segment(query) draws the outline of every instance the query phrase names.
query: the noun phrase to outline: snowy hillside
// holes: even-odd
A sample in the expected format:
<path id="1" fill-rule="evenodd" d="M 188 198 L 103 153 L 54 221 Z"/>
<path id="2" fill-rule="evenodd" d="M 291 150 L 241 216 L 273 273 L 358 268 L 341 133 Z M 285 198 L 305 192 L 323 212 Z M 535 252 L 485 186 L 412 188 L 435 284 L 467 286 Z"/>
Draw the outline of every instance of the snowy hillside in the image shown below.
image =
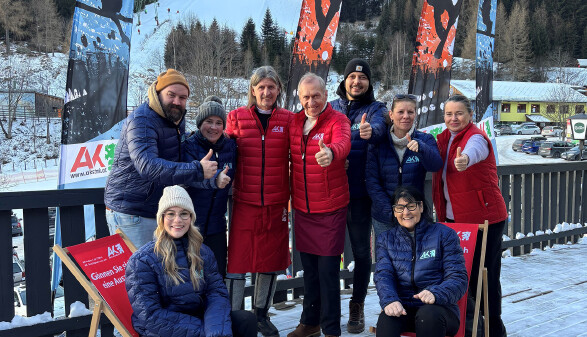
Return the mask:
<path id="1" fill-rule="evenodd" d="M 197 17 L 200 21 L 208 26 L 215 18 L 221 26 L 225 25 L 236 31 L 238 36 L 249 17 L 253 19 L 259 32 L 267 7 L 270 10 L 274 21 L 288 32 L 294 32 L 298 22 L 301 5 L 301 0 L 277 0 L 247 1 L 231 0 L 221 1 L 205 0 L 201 1 L 169 0 L 146 5 L 145 10 L 134 15 L 131 48 L 128 106 L 136 106 L 143 101 L 148 87 L 160 72 L 165 70 L 163 59 L 165 40 L 171 29 L 180 22 L 184 22 L 193 17 Z"/>

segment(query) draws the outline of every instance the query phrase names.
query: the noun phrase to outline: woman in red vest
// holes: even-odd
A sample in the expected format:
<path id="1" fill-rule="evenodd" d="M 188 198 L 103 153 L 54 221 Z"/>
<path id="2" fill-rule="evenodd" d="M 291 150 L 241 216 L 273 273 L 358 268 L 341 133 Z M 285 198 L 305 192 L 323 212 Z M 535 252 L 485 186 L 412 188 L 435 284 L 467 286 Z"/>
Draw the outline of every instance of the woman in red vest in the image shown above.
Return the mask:
<path id="1" fill-rule="evenodd" d="M 485 266 L 488 270 L 490 330 L 491 336 L 506 336 L 506 330 L 501 319 L 501 287 L 500 282 L 502 233 L 508 216 L 505 203 L 499 188 L 495 156 L 491 142 L 484 132 L 472 123 L 473 115 L 470 102 L 465 96 L 457 95 L 451 97 L 444 103 L 444 120 L 447 127 L 437 138 L 438 145 L 444 165 L 443 169 L 433 175 L 433 198 L 438 222 L 482 223 L 487 219 L 489 225 Z M 472 272 L 468 294 L 472 297 L 476 294 L 477 274 Z M 476 248 L 473 264 L 473 271 L 479 266 L 480 244 Z"/>
<path id="2" fill-rule="evenodd" d="M 280 335 L 277 329 L 266 316 L 276 287 L 276 272 L 285 270 L 290 265 L 288 220 L 289 182 L 289 123 L 293 116 L 291 112 L 279 106 L 282 96 L 282 83 L 276 71 L 271 66 L 264 66 L 256 69 L 250 79 L 248 105 L 235 109 L 227 115 L 226 134 L 237 142 L 237 163 L 233 188 L 234 201 L 229 235 L 227 275 L 227 284 L 233 310 L 239 310 L 244 296 L 245 272 L 257 273 L 253 306 L 258 322 L 258 330 L 264 337 Z"/>

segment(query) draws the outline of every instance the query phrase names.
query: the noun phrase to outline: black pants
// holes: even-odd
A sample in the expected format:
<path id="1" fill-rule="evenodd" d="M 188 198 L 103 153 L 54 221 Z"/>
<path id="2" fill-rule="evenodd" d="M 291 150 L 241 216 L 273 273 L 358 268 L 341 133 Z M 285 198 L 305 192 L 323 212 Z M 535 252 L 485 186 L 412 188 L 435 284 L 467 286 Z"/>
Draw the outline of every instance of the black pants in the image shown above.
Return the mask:
<path id="1" fill-rule="evenodd" d="M 301 252 L 299 253 L 304 271 L 304 288 L 303 311 L 301 317 L 300 322 L 307 325 L 315 326 L 320 325 L 323 335 L 329 335 L 340 336 L 341 332 L 340 323 L 341 319 L 340 278 L 339 280 L 340 262 L 340 256 L 322 256 Z"/>
<path id="2" fill-rule="evenodd" d="M 363 303 L 365 299 L 370 278 L 371 270 L 371 251 L 370 247 L 371 227 L 371 199 L 368 197 L 358 199 L 351 199 L 348 207 L 347 220 L 347 226 L 352 250 L 355 263 L 353 278 L 353 291 L 351 299 L 354 302 Z"/>
<path id="3" fill-rule="evenodd" d="M 453 336 L 458 332 L 459 326 L 459 319 L 454 313 L 443 306 L 434 304 L 428 305 L 426 304 L 417 308 L 406 308 L 407 315 L 398 317 L 386 315 L 383 310 L 379 316 L 376 334 L 377 337 L 393 337 L 400 336 L 402 332 L 416 332 L 416 336 L 435 337 L 444 337 L 448 335 Z"/>
<path id="4" fill-rule="evenodd" d="M 233 336 L 238 337 L 257 337 L 257 322 L 255 314 L 249 311 L 241 310 L 231 311 L 232 330 Z"/>
<path id="5" fill-rule="evenodd" d="M 226 278 L 227 258 L 227 236 L 226 231 L 223 232 L 206 236 L 203 243 L 211 249 L 216 259 L 218 270 L 224 279 Z"/>
<path id="6" fill-rule="evenodd" d="M 485 266 L 488 271 L 488 295 L 489 301 L 488 305 L 489 309 L 489 331 L 491 337 L 498 337 L 507 336 L 506 329 L 501 318 L 501 308 L 502 296 L 500 280 L 502 248 L 501 247 L 503 230 L 506 222 L 504 221 L 498 223 L 490 224 L 488 228 L 487 244 L 485 262 Z M 467 315 L 468 319 L 467 328 L 467 335 L 469 335 L 469 329 L 472 329 L 472 324 L 468 321 L 474 317 L 468 311 L 474 309 L 474 305 L 470 305 L 475 301 L 477 287 L 478 274 L 472 271 L 469 284 L 469 293 L 468 297 L 469 301 Z M 478 270 L 480 261 L 482 231 L 479 231 L 472 267 L 473 271 Z M 481 315 L 483 312 L 483 300 L 481 297 L 481 311 Z"/>

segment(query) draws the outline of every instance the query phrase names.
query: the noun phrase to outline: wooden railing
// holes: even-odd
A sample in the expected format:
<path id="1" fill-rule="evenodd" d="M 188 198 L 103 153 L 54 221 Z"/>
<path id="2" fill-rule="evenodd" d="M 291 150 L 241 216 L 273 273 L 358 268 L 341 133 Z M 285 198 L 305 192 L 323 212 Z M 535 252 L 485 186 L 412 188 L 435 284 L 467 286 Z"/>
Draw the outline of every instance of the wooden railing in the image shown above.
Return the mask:
<path id="1" fill-rule="evenodd" d="M 84 205 L 93 205 L 94 209 L 97 238 L 108 235 L 103 198 L 104 189 L 83 189 L 0 193 L 0 321 L 11 321 L 14 315 L 12 268 L 12 255 L 11 218 L 12 209 L 23 209 L 24 234 L 23 238 L 27 296 L 27 316 L 51 311 L 49 225 L 48 207 L 60 207 L 62 246 L 68 246 L 85 242 Z M 587 220 L 587 162 L 571 162 L 573 163 L 500 166 L 498 170 L 502 192 L 510 213 L 506 234 L 513 240 L 503 242 L 502 248 L 512 248 L 514 255 L 526 253 L 533 248 L 540 248 L 557 243 L 575 242 L 579 236 L 587 233 L 585 226 L 567 231 L 515 239 L 516 233 L 535 233 L 541 231 L 553 230 L 553 226 L 562 222 L 586 224 Z M 67 330 L 67 336 L 87 336 L 91 316 L 82 316 L 15 328 L 10 330 L 0 330 L 0 336 L 52 336 Z M 62 276 L 65 293 L 65 310 L 68 315 L 71 302 L 79 301 L 88 305 L 88 296 L 72 275 L 65 269 Z M 296 298 L 303 294 L 303 278 L 294 278 L 278 281 L 275 302 L 285 301 L 289 292 Z M 112 336 L 113 326 L 103 317 L 101 331 L 101 336 Z M 291 275 L 302 269 L 298 254 L 294 248 Z M 343 269 L 340 276 L 349 284 L 352 279 L 352 273 Z M 345 248 L 345 267 L 352 258 L 348 244 Z M 251 297 L 253 290 L 251 286 L 246 289 L 246 295 Z M 430 191 L 429 180 L 426 189 Z"/>

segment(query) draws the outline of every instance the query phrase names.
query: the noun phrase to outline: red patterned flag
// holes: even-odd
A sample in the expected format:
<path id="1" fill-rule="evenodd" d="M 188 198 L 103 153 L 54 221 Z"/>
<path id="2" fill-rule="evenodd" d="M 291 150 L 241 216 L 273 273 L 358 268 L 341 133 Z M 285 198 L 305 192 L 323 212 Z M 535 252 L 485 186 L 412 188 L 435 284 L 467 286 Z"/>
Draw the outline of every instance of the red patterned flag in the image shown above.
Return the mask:
<path id="1" fill-rule="evenodd" d="M 304 0 L 302 4 L 298 26 L 296 34 L 291 65 L 287 85 L 286 107 L 293 111 L 300 111 L 301 107 L 299 104 L 297 93 L 297 86 L 300 79 L 306 72 L 313 72 L 320 76 L 326 80 L 332 55 L 336 33 L 338 25 L 342 0 Z"/>

